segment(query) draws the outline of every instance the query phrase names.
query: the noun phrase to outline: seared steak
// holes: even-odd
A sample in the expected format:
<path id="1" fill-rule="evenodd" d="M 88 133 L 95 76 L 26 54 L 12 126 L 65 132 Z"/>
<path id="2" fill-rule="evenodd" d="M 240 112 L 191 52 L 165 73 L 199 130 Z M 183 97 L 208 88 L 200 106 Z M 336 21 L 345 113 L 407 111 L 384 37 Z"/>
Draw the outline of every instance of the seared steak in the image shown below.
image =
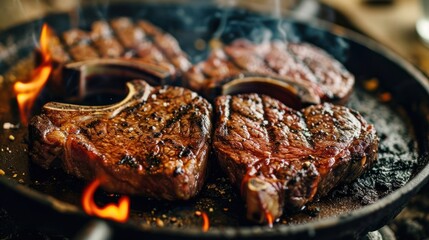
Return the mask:
<path id="1" fill-rule="evenodd" d="M 325 101 L 339 103 L 345 103 L 351 93 L 354 82 L 354 77 L 336 60 L 321 49 L 306 43 L 289 43 L 278 41 L 266 42 L 259 44 L 255 44 L 243 39 L 239 39 L 226 46 L 213 50 L 207 60 L 192 67 L 185 75 L 186 79 L 185 83 L 192 89 L 202 92 L 208 96 L 216 86 L 225 82 L 225 79 L 230 79 L 244 75 L 270 76 L 274 77 L 287 79 L 295 82 L 300 85 L 304 85 L 316 92 L 321 101 Z"/>
<path id="2" fill-rule="evenodd" d="M 51 32 L 49 42 L 49 52 L 56 66 L 60 66 L 65 63 L 73 61 L 82 61 L 100 58 L 114 58 L 137 59 L 144 62 L 160 65 L 168 69 L 173 76 L 179 76 L 190 68 L 191 64 L 186 55 L 181 49 L 176 39 L 172 36 L 147 21 L 141 20 L 135 23 L 128 18 L 123 17 L 114 19 L 108 23 L 105 21 L 97 21 L 92 24 L 91 31 L 85 31 L 81 29 L 73 29 L 65 31 L 60 37 Z"/>
<path id="3" fill-rule="evenodd" d="M 301 208 L 308 202 L 325 195 L 334 187 L 342 183 L 352 181 L 370 167 L 377 158 L 378 140 L 374 126 L 366 122 L 359 113 L 342 106 L 338 106 L 327 103 L 320 105 L 314 105 L 298 111 L 288 108 L 277 100 L 264 95 L 252 94 L 243 94 L 234 96 L 221 96 L 216 99 L 217 120 L 213 146 L 221 166 L 227 174 L 233 184 L 240 188 L 241 194 L 247 205 L 247 214 L 248 218 L 261 222 L 267 221 L 268 214 L 277 219 L 281 214 L 284 208 Z"/>
<path id="4" fill-rule="evenodd" d="M 191 91 L 183 88 L 170 86 L 152 87 L 145 82 L 137 80 L 126 84 L 130 90 L 128 96 L 121 102 L 115 105 L 95 107 L 64 104 L 51 102 L 44 106 L 41 114 L 32 118 L 29 128 L 30 156 L 34 162 L 45 168 L 49 168 L 56 158 L 61 160 L 64 170 L 68 173 L 88 180 L 96 178 L 101 179 L 103 188 L 112 192 L 132 194 L 140 194 L 160 199 L 175 200 L 185 200 L 195 196 L 202 187 L 206 173 L 211 127 L 212 107 L 207 101 Z"/>

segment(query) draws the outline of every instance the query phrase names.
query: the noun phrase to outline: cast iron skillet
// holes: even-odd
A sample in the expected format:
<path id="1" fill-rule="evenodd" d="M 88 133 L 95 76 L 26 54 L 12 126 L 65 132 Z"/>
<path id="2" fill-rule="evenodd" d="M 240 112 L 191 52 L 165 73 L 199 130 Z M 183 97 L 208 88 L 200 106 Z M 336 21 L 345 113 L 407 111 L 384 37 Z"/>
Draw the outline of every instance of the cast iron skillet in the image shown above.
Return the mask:
<path id="1" fill-rule="evenodd" d="M 208 49 L 196 49 L 194 44 L 197 39 L 207 42 L 214 37 L 227 42 L 239 37 L 245 37 L 257 42 L 272 38 L 282 38 L 292 41 L 305 41 L 320 46 L 338 59 L 356 76 L 357 82 L 349 106 L 361 112 L 367 120 L 375 124 L 381 140 L 379 161 L 371 170 L 354 182 L 337 188 L 328 195 L 299 212 L 288 212 L 272 229 L 245 221 L 242 202 L 218 168 L 213 158 L 209 179 L 199 196 L 190 201 L 169 203 L 140 197 L 132 197 L 131 219 L 125 224 L 106 221 L 116 238 L 127 236 L 166 239 L 222 239 L 226 238 L 275 239 L 302 239 L 306 238 L 328 239 L 357 238 L 370 231 L 380 228 L 396 215 L 411 197 L 427 182 L 429 170 L 428 155 L 429 81 L 418 70 L 383 47 L 364 37 L 322 22 L 298 22 L 291 19 L 275 19 L 238 9 L 220 9 L 214 6 L 136 5 L 115 5 L 103 9 L 85 8 L 80 13 L 80 27 L 87 28 L 92 21 L 102 18 L 112 18 L 116 16 L 129 16 L 139 19 L 148 19 L 173 34 L 194 62 L 204 58 Z M 1 203 L 25 227 L 67 236 L 73 236 L 88 223 L 98 219 L 84 214 L 80 207 L 80 197 L 85 183 L 65 174 L 59 169 L 43 170 L 28 161 L 26 136 L 27 130 L 22 126 L 17 129 L 0 129 L 0 167 L 7 174 L 0 178 Z M 15 100 L 11 91 L 11 71 L 18 61 L 28 57 L 34 48 L 34 33 L 39 33 L 42 22 L 48 22 L 58 33 L 70 28 L 69 15 L 58 14 L 12 28 L 0 34 L 0 42 L 8 47 L 1 51 L 0 71 L 5 75 L 0 96 L 0 119 L 2 123 L 18 123 L 19 119 Z M 193 215 L 197 209 L 208 213 L 212 227 L 207 233 L 201 230 L 201 218 Z M 112 196 L 99 191 L 97 195 L 97 202 L 104 203 L 116 200 L 118 196 Z M 49 100 L 49 93 L 44 93 L 38 104 Z M 163 219 L 164 227 L 157 227 L 155 218 Z M 16 139 L 12 142 L 8 135 L 13 135 Z"/>

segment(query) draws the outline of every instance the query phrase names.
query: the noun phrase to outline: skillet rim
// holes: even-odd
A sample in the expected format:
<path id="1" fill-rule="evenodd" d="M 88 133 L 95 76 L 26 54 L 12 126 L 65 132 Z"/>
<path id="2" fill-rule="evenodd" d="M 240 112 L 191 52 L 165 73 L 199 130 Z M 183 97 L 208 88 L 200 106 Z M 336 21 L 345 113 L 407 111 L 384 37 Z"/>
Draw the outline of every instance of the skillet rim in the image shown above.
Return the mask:
<path id="1" fill-rule="evenodd" d="M 180 229 L 166 228 L 154 228 L 146 229 L 134 226 L 133 224 L 120 224 L 107 220 L 102 219 L 116 229 L 121 227 L 123 231 L 131 230 L 138 234 L 150 233 L 162 238 L 165 237 L 202 238 L 207 239 L 218 238 L 234 238 L 232 237 L 247 238 L 285 237 L 288 236 L 293 237 L 302 236 L 315 237 L 319 231 L 331 231 L 336 228 L 340 228 L 358 222 L 368 216 L 376 216 L 380 214 L 380 210 L 390 207 L 399 206 L 401 211 L 403 205 L 424 185 L 429 181 L 429 174 L 428 147 L 422 150 L 421 141 L 419 141 L 419 158 L 426 158 L 426 165 L 406 183 L 406 184 L 373 203 L 352 211 L 335 216 L 313 220 L 307 223 L 291 225 L 278 225 L 271 229 L 265 226 L 224 227 L 212 228 L 207 232 L 203 233 L 201 229 L 193 228 Z M 363 35 L 330 22 L 318 19 L 314 19 L 310 21 L 302 21 L 294 19 L 281 19 L 294 24 L 299 24 L 318 29 L 349 41 L 365 46 L 371 51 L 381 55 L 393 63 L 412 76 L 414 80 L 422 87 L 426 95 L 429 95 L 429 80 L 418 68 L 401 57 L 392 50 Z M 23 197 L 36 201 L 40 204 L 50 207 L 53 211 L 70 214 L 78 215 L 86 219 L 100 219 L 96 217 L 89 217 L 77 206 L 61 201 L 50 195 L 44 194 L 28 187 L 7 179 L 7 177 L 0 177 L 0 184 L 12 190 Z M 31 21 L 4 30 L 0 32 L 12 32 L 16 29 L 30 23 L 35 23 Z M 350 234 L 350 232 L 346 232 L 336 233 L 340 236 Z M 428 130 L 425 136 L 429 136 Z M 427 120 L 424 124 L 428 125 Z"/>

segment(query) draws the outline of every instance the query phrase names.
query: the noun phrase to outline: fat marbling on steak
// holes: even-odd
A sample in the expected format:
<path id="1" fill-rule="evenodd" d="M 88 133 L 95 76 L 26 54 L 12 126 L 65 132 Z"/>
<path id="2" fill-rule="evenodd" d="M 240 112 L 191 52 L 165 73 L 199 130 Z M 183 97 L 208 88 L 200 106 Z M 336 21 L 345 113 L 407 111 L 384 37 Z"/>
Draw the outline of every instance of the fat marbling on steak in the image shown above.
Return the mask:
<path id="1" fill-rule="evenodd" d="M 281 215 L 284 208 L 300 208 L 313 199 L 326 195 L 331 189 L 339 184 L 351 181 L 361 175 L 365 169 L 369 168 L 377 158 L 378 140 L 374 126 L 366 122 L 359 113 L 348 108 L 327 103 L 308 107 L 298 111 L 289 108 L 277 100 L 264 95 L 252 94 L 233 95 L 221 96 L 216 99 L 216 107 L 217 119 L 213 145 L 221 166 L 235 185 L 241 190 L 241 194 L 247 205 L 247 217 L 256 221 L 262 222 L 267 221 L 267 213 L 276 219 Z"/>
<path id="2" fill-rule="evenodd" d="M 107 191 L 130 194 L 139 194 L 159 199 L 174 200 L 186 200 L 196 195 L 201 188 L 205 179 L 210 140 L 212 107 L 207 101 L 192 91 L 179 87 L 165 86 L 153 87 L 140 80 L 135 80 L 127 84 L 130 91 L 127 97 L 118 104 L 106 106 L 82 106 L 50 102 L 44 106 L 41 114 L 32 118 L 29 126 L 30 156 L 33 161 L 44 168 L 49 168 L 56 158 L 60 160 L 65 171 L 70 174 L 89 180 L 96 178 L 102 180 L 102 185 Z"/>
<path id="3" fill-rule="evenodd" d="M 260 76 L 269 76 L 295 82 L 296 84 L 303 85 L 315 92 L 320 100 L 319 102 L 331 102 L 340 104 L 344 104 L 348 99 L 354 84 L 354 76 L 346 70 L 344 66 L 322 49 L 308 43 L 299 43 L 285 42 L 277 40 L 271 41 L 267 41 L 257 44 L 245 39 L 237 39 L 231 43 L 220 48 L 214 49 L 206 60 L 195 65 L 188 70 L 185 74 L 185 84 L 192 89 L 204 93 L 204 95 L 209 96 L 212 89 L 219 85 L 224 83 L 226 79 L 230 79 L 239 77 L 243 75 Z"/>

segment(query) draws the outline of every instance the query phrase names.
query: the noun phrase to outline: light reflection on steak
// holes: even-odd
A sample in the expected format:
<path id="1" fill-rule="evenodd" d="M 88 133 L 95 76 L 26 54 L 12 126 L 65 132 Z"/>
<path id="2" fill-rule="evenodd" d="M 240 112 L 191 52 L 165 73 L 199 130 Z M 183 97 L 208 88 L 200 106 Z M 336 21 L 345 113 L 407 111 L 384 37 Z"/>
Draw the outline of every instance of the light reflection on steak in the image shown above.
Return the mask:
<path id="1" fill-rule="evenodd" d="M 126 99 L 115 105 L 96 107 L 61 104 L 52 102 L 45 105 L 42 114 L 34 117 L 29 125 L 30 153 L 31 159 L 42 167 L 49 168 L 55 159 L 60 159 L 63 167 L 67 173 L 89 180 L 96 178 L 102 180 L 101 184 L 107 191 L 131 194 L 139 194 L 160 199 L 173 200 L 186 200 L 196 195 L 204 183 L 210 146 L 212 107 L 207 101 L 191 91 L 183 88 L 170 86 L 152 87 L 142 80 L 129 83 L 130 93 Z"/>
<path id="2" fill-rule="evenodd" d="M 234 96 L 222 96 L 217 98 L 216 103 L 217 120 L 213 146 L 222 167 L 229 177 L 232 183 L 241 189 L 241 193 L 247 205 L 247 217 L 259 222 L 266 222 L 267 213 L 277 219 L 281 215 L 284 207 L 289 208 L 301 208 L 309 201 L 327 194 L 331 189 L 339 184 L 351 181 L 358 177 L 377 160 L 378 139 L 373 125 L 367 123 L 359 113 L 342 106 L 336 106 L 331 104 L 315 105 L 296 111 L 267 96 L 255 94 L 243 94 Z"/>
<path id="3" fill-rule="evenodd" d="M 185 84 L 192 89 L 206 93 L 211 91 L 210 89 L 217 85 L 222 84 L 224 79 L 229 79 L 243 75 L 271 76 L 278 78 L 284 78 L 295 82 L 301 85 L 305 85 L 317 93 L 322 101 L 344 104 L 347 100 L 352 90 L 354 83 L 354 76 L 347 71 L 340 63 L 321 49 L 306 43 L 287 43 L 278 40 L 256 44 L 244 39 L 238 39 L 227 45 L 222 48 L 214 49 L 206 60 L 193 66 L 185 75 Z"/>

